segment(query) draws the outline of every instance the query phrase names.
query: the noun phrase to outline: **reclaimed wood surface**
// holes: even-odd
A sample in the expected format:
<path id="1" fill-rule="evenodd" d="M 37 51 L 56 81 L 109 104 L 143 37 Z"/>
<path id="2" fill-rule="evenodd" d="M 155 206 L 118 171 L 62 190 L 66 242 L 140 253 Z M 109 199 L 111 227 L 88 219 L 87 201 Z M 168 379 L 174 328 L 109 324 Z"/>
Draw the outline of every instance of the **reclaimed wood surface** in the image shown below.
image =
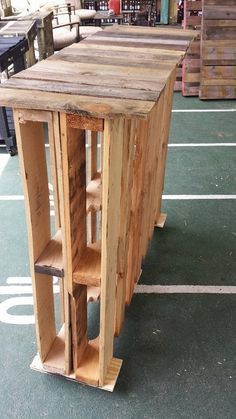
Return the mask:
<path id="1" fill-rule="evenodd" d="M 148 114 L 158 99 L 174 66 L 181 61 L 190 41 L 196 34 L 192 31 L 185 31 L 174 29 L 129 27 L 117 25 L 107 29 L 69 47 L 13 77 L 0 88 L 0 103 L 4 105 L 23 108 L 49 110 L 105 118 L 119 117 L 123 115 L 130 117 L 146 118 Z"/>
<path id="2" fill-rule="evenodd" d="M 236 0 L 203 0 L 203 18 L 201 42 L 201 68 L 200 95 L 200 99 L 224 99 L 229 98 L 236 99 L 236 83 L 235 79 L 236 69 Z"/>

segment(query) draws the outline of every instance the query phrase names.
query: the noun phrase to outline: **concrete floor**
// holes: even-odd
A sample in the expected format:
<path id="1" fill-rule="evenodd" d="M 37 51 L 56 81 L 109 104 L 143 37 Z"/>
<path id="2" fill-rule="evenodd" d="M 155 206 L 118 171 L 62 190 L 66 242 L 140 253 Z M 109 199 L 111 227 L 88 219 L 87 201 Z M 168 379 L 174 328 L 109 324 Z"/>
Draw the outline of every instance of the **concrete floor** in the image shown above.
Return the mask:
<path id="1" fill-rule="evenodd" d="M 231 294 L 200 294 L 196 293 L 164 294 L 136 294 L 126 314 L 126 319 L 122 333 L 115 343 L 115 355 L 124 360 L 115 390 L 112 394 L 54 377 L 30 371 L 29 365 L 35 354 L 35 339 L 31 290 L 28 281 L 29 273 L 24 206 L 17 157 L 8 157 L 2 147 L 0 151 L 0 241 L 1 245 L 0 278 L 0 419 L 14 418 L 35 419 L 40 417 L 57 418 L 158 418 L 162 419 L 195 418 L 236 418 L 235 390 L 236 386 L 236 329 L 235 325 L 236 309 L 236 257 L 236 148 L 232 146 L 206 146 L 190 147 L 183 144 L 219 143 L 236 143 L 236 112 L 173 112 L 170 143 L 182 145 L 169 147 L 163 206 L 163 210 L 169 214 L 164 230 L 155 230 L 143 268 L 140 284 L 169 286 L 180 285 L 230 286 Z M 236 101 L 203 102 L 192 98 L 186 99 L 175 93 L 174 109 L 227 110 L 236 109 Z M 183 195 L 205 195 L 204 199 L 178 199 Z M 225 199 L 225 194 L 232 195 L 231 199 Z M 209 199 L 209 195 L 214 195 L 215 199 Z"/>

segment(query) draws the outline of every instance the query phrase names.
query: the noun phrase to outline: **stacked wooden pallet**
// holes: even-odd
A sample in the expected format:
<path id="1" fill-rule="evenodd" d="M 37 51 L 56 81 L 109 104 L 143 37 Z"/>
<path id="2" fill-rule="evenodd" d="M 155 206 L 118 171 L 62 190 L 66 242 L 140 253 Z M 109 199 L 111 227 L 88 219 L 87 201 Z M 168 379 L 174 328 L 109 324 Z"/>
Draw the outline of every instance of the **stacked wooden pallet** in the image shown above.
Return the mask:
<path id="1" fill-rule="evenodd" d="M 195 32 L 163 29 L 118 26 L 98 33 L 77 44 L 71 46 L 13 77 L 0 91 L 0 103 L 14 107 L 15 120 L 22 175 L 24 186 L 29 238 L 29 247 L 35 306 L 37 339 L 39 356 L 33 363 L 33 367 L 60 374 L 82 382 L 109 390 L 113 389 L 122 361 L 113 357 L 113 346 L 114 334 L 119 334 L 124 317 L 125 305 L 130 303 L 135 285 L 140 275 L 141 264 L 155 225 L 163 222 L 161 204 L 176 65 L 181 59 Z M 50 200 L 48 188 L 48 178 L 44 143 L 45 123 L 47 123 L 50 147 L 51 171 L 54 187 L 55 224 L 56 234 L 52 236 L 50 225 Z M 100 296 L 99 336 L 89 341 L 90 330 L 87 320 L 87 306 Z M 53 274 L 61 278 L 62 330 L 56 335 L 53 290 Z M 89 146 L 86 154 L 86 141 Z"/>
<path id="2" fill-rule="evenodd" d="M 203 15 L 201 45 L 201 74 L 200 93 L 199 95 L 201 99 L 215 99 L 236 98 L 236 0 L 203 0 Z"/>
<path id="3" fill-rule="evenodd" d="M 182 92 L 183 96 L 199 96 L 200 78 L 200 37 L 197 37 L 191 44 L 187 51 L 186 56 L 183 62 L 182 69 Z M 182 25 L 184 29 L 190 28 L 201 29 L 201 24 L 202 0 L 184 0 L 184 19 Z"/>
<path id="4" fill-rule="evenodd" d="M 192 28 L 198 29 L 201 27 L 202 1 L 203 0 L 184 0 L 184 12 L 183 29 Z"/>
<path id="5" fill-rule="evenodd" d="M 182 66 L 182 96 L 199 96 L 200 80 L 200 34 L 197 38 L 192 41 L 188 49 L 184 60 Z"/>

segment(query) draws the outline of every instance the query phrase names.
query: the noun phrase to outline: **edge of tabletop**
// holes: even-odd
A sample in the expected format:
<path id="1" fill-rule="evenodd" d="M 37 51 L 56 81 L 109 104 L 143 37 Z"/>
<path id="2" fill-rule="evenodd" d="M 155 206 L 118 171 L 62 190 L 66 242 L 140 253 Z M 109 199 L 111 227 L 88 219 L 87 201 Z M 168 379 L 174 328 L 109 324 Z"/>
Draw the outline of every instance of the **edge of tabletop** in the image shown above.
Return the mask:
<path id="1" fill-rule="evenodd" d="M 149 101 L 129 99 L 107 98 L 100 98 L 93 96 L 88 96 L 67 94 L 50 92 L 35 91 L 19 89 L 4 86 L 5 82 L 3 85 L 0 85 L 0 106 L 10 107 L 16 109 L 24 109 L 59 112 L 84 116 L 108 119 L 120 118 L 133 119 L 147 119 L 149 114 L 156 102 L 154 101 Z"/>

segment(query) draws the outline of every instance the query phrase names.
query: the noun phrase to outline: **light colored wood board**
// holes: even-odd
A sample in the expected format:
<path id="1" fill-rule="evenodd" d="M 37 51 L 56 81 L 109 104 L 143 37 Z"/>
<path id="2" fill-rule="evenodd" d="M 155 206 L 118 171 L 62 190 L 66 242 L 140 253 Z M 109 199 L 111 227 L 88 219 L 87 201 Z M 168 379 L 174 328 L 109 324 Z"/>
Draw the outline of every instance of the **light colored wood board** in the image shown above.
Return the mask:
<path id="1" fill-rule="evenodd" d="M 60 229 L 61 225 L 59 203 L 58 177 L 57 174 L 57 163 L 55 146 L 55 142 L 56 138 L 55 137 L 54 128 L 52 120 L 48 122 L 48 134 L 50 157 L 50 165 L 51 179 L 53 187 L 53 194 L 54 214 L 54 218 L 55 228 L 56 230 Z"/>
<path id="2" fill-rule="evenodd" d="M 100 211 L 101 209 L 101 175 L 98 173 L 96 173 L 93 178 L 88 184 L 87 188 L 86 189 L 86 201 L 87 199 L 86 205 L 87 213 L 93 211 Z"/>
<path id="3" fill-rule="evenodd" d="M 53 276 L 63 277 L 64 273 L 62 261 L 62 247 L 61 232 L 62 231 L 58 230 L 53 238 L 49 242 L 35 263 L 35 272 L 41 273 Z"/>
<path id="4" fill-rule="evenodd" d="M 65 210 L 64 191 L 63 174 L 62 165 L 63 167 L 62 158 L 61 133 L 61 125 L 65 119 L 65 118 L 60 121 L 59 113 L 55 112 L 51 115 L 53 115 L 53 123 L 54 133 L 55 147 L 57 174 L 59 197 L 60 218 L 61 222 L 62 246 L 62 260 L 64 272 L 63 289 L 63 303 L 60 308 L 63 310 L 64 318 L 65 347 L 65 373 L 68 374 L 71 372 L 72 364 L 72 360 L 71 355 L 72 351 L 71 346 L 71 326 L 69 301 L 68 286 L 69 282 L 71 285 L 71 281 L 68 281 L 69 275 L 72 275 L 71 268 L 71 264 L 68 265 L 68 252 L 66 228 L 66 216 L 67 214 Z M 70 291 L 72 292 L 72 288 Z"/>
<path id="5" fill-rule="evenodd" d="M 70 297 L 71 317 L 72 343 L 73 370 L 75 372 L 82 360 L 88 343 L 87 334 L 87 288 L 85 285 L 81 285 L 73 284 L 73 297 Z"/>
<path id="6" fill-rule="evenodd" d="M 109 89 L 112 89 L 112 91 L 124 96 L 124 90 L 128 91 L 128 94 L 137 94 L 143 90 L 156 94 L 162 87 L 163 83 L 153 78 L 144 80 L 142 75 L 137 85 L 137 77 L 133 78 L 129 78 L 125 75 L 121 75 L 118 77 L 114 74 L 110 74 L 105 76 L 98 71 L 97 72 L 97 67 L 89 72 L 90 77 L 84 75 L 84 71 L 82 71 L 78 74 L 69 74 L 63 71 L 55 73 L 55 71 L 50 69 L 44 76 L 44 83 L 55 84 L 58 90 L 62 88 L 58 84 L 64 84 L 64 90 L 67 89 L 67 83 L 69 83 L 68 90 L 71 86 L 71 79 L 76 85 L 76 93 L 80 87 L 91 96 L 95 96 L 95 94 L 99 94 L 99 98 L 102 97 L 100 90 L 103 89 L 109 94 Z M 17 88 L 25 89 L 25 86 L 29 88 L 28 74 L 23 71 L 18 75 L 21 77 L 12 77 L 9 82 L 3 86 L 10 88 L 10 83 L 17 83 Z M 42 72 L 41 71 L 35 71 L 30 74 L 30 79 L 34 88 L 34 89 L 38 88 L 36 82 L 42 80 Z"/>
<path id="7" fill-rule="evenodd" d="M 200 81 L 200 70 L 199 68 L 199 72 L 186 72 L 184 73 L 184 77 L 183 81 L 187 83 L 197 82 L 198 84 Z"/>
<path id="8" fill-rule="evenodd" d="M 67 123 L 69 127 L 83 129 L 93 131 L 103 131 L 104 129 L 104 120 L 100 119 L 75 115 L 68 114 L 67 117 Z"/>
<path id="9" fill-rule="evenodd" d="M 31 68 L 18 73 L 6 82 L 5 81 L 5 86 L 12 85 L 17 82 L 20 87 L 20 80 L 25 78 L 25 87 L 28 79 L 30 79 L 33 83 L 33 79 L 36 74 L 40 73 L 40 79 L 42 83 L 50 74 L 50 72 L 54 72 L 54 78 L 52 78 L 51 82 L 56 81 L 55 80 L 56 75 L 64 76 L 63 81 L 67 84 L 66 86 L 69 94 L 71 86 L 78 80 L 79 84 L 79 76 L 86 72 L 88 72 L 87 76 L 95 74 L 105 77 L 115 76 L 124 77 L 128 80 L 157 80 L 164 82 L 173 68 L 176 62 L 164 62 L 160 67 L 158 66 L 151 68 L 144 64 L 140 65 L 137 67 L 130 67 L 127 59 L 127 65 L 125 66 L 110 64 L 84 63 L 82 62 L 71 62 L 67 59 L 58 61 L 52 60 L 41 61 Z M 96 94 L 96 87 L 99 92 L 99 86 L 93 86 Z M 51 90 L 52 83 L 47 87 Z M 86 94 L 86 90 L 85 93 L 81 90 L 81 94 Z M 73 94 L 72 86 L 71 88 L 71 94 Z M 184 49 L 184 52 L 187 48 L 187 45 Z M 138 91 L 138 86 L 136 88 Z"/>
<path id="10" fill-rule="evenodd" d="M 85 350 L 84 355 L 81 361 L 79 366 L 75 372 L 75 377 L 80 381 L 93 386 L 98 386 L 99 384 L 99 342 L 97 337 L 94 341 L 89 341 Z"/>
<path id="11" fill-rule="evenodd" d="M 201 74 L 204 80 L 209 78 L 213 80 L 214 79 L 236 79 L 236 66 L 203 66 L 201 70 Z"/>
<path id="12" fill-rule="evenodd" d="M 144 60 L 161 60 L 163 55 L 168 59 L 172 60 L 174 57 L 178 60 L 180 53 L 178 50 L 171 50 L 166 47 L 159 48 L 159 45 L 155 50 L 152 48 L 146 48 L 139 46 L 134 47 L 129 45 L 120 45 L 117 44 L 109 46 L 108 54 L 112 52 L 117 53 L 117 55 L 123 54 L 127 56 L 135 52 L 140 59 L 144 58 Z M 92 51 L 95 50 L 99 51 L 104 51 L 104 54 L 107 54 L 107 45 L 100 43 L 99 44 L 90 42 L 90 47 Z M 80 51 L 87 50 L 88 48 L 87 42 L 82 42 L 84 43 L 80 43 Z M 66 49 L 66 52 L 71 53 L 73 45 Z M 198 35 L 196 31 L 194 35 Z M 77 51 L 75 50 L 74 54 Z"/>
<path id="13" fill-rule="evenodd" d="M 14 112 L 14 120 L 18 147 L 19 159 L 25 199 L 26 218 L 27 222 L 29 255 L 33 290 L 37 343 L 38 351 L 42 360 L 45 359 L 56 336 L 52 278 L 44 275 L 34 273 L 34 263 L 38 258 L 50 239 L 50 213 L 48 183 L 44 141 L 44 137 L 43 126 L 41 122 L 35 122 L 27 121 L 25 124 L 19 123 L 19 114 L 16 109 Z"/>
<path id="14" fill-rule="evenodd" d="M 167 214 L 163 213 L 161 213 L 157 222 L 156 227 L 161 228 L 163 228 L 165 224 L 167 218 Z"/>
<path id="15" fill-rule="evenodd" d="M 49 75 L 45 75 L 45 79 L 42 80 L 42 74 L 40 71 L 40 80 L 35 80 L 33 75 L 31 79 L 25 78 L 20 79 L 20 78 L 11 79 L 5 87 L 29 90 L 43 92 L 47 89 L 50 93 L 74 95 L 85 95 L 89 97 L 95 96 L 100 98 L 111 98 L 133 100 L 140 100 L 153 101 L 157 100 L 159 92 L 162 88 L 164 80 L 162 76 L 157 75 L 156 80 L 159 84 L 157 91 L 153 92 L 135 89 L 105 87 L 105 85 L 101 91 L 101 86 L 93 86 L 90 84 L 80 84 L 74 83 L 71 78 L 71 82 L 65 81 L 64 72 L 62 76 L 61 74 L 62 82 L 48 81 Z M 149 79 L 143 76 L 132 75 L 131 78 L 136 81 L 136 88 L 138 85 L 137 81 L 140 80 L 148 81 Z M 51 74 L 54 79 L 54 72 Z M 67 74 L 65 78 L 69 78 Z M 120 76 L 124 76 L 124 74 Z"/>
<path id="16" fill-rule="evenodd" d="M 213 78 L 215 79 L 202 79 L 201 81 L 201 85 L 204 86 L 221 86 L 232 87 L 236 87 L 236 79 L 217 79 Z"/>
<path id="17" fill-rule="evenodd" d="M 136 274 L 140 266 L 140 262 L 138 259 L 138 251 L 141 234 L 141 207 L 142 199 L 141 199 L 143 192 L 144 172 L 146 157 L 146 152 L 148 141 L 148 121 L 138 121 L 136 130 L 135 149 L 135 155 L 133 171 L 133 185 L 131 193 L 132 204 L 131 205 L 131 210 L 132 214 L 130 228 L 130 235 L 128 251 L 128 264 L 127 269 L 126 292 L 126 304 L 130 304 L 133 293 L 133 288 L 136 278 Z"/>
<path id="18" fill-rule="evenodd" d="M 236 87 L 234 86 L 201 86 L 200 88 L 199 95 L 200 99 L 236 99 Z"/>
<path id="19" fill-rule="evenodd" d="M 97 117 L 118 118 L 123 115 L 126 115 L 128 119 L 130 117 L 135 117 L 143 119 L 146 119 L 149 112 L 154 104 L 154 102 L 130 100 L 110 99 L 91 97 L 70 95 L 68 100 L 68 94 L 62 94 L 41 92 L 39 96 L 37 92 L 27 91 L 24 90 L 24 96 L 21 89 L 0 88 L 0 104 L 3 106 L 9 106 L 14 108 L 23 107 L 27 108 L 57 111 L 75 114 L 88 115 Z"/>
<path id="20" fill-rule="evenodd" d="M 128 52 L 130 56 L 129 48 L 127 48 L 123 51 L 115 50 L 117 51 L 93 48 L 90 49 L 82 49 L 78 51 L 73 49 L 69 50 L 62 50 L 62 54 L 56 54 L 53 60 L 54 63 L 59 62 L 57 64 L 66 62 L 86 64 L 88 65 L 92 64 L 96 64 L 99 68 L 104 65 L 107 65 L 121 67 L 127 67 L 135 69 L 145 67 L 145 63 L 149 69 L 159 67 L 162 69 L 168 69 L 170 65 L 176 62 L 176 56 L 177 58 L 182 55 L 182 51 L 174 50 L 175 54 L 167 48 L 165 49 L 160 49 L 158 54 L 156 49 L 152 50 L 152 54 L 142 54 L 137 49 L 137 55 L 133 55 L 128 58 Z"/>
<path id="21" fill-rule="evenodd" d="M 43 368 L 44 368 L 48 371 L 55 373 L 64 374 L 65 372 L 65 336 L 64 325 L 56 337 L 48 354 L 46 358 L 43 363 Z"/>
<path id="22" fill-rule="evenodd" d="M 105 61 L 104 64 L 108 64 L 108 60 L 113 60 L 113 63 L 118 63 L 119 65 L 123 65 L 127 66 L 127 58 L 129 59 L 128 62 L 131 67 L 135 66 L 139 67 L 140 63 L 145 64 L 145 63 L 152 68 L 158 65 L 162 68 L 165 68 L 168 62 L 176 62 L 179 58 L 180 54 L 179 51 L 174 51 L 167 49 L 147 49 L 143 51 L 139 48 L 125 47 L 113 45 L 109 50 L 101 44 L 96 46 L 90 46 L 89 51 L 86 45 L 81 46 L 80 50 L 72 48 L 73 46 L 64 50 L 60 54 L 57 54 L 55 58 L 58 57 L 62 57 L 67 59 L 70 57 L 74 57 L 78 59 L 82 62 L 91 60 L 91 54 L 99 61 L 104 57 Z M 135 52 L 135 54 L 131 53 Z"/>
<path id="23" fill-rule="evenodd" d="M 164 94 L 164 105 L 163 112 L 162 131 L 162 135 L 160 147 L 161 147 L 160 152 L 160 163 L 157 169 L 157 177 L 158 179 L 157 196 L 156 210 L 155 225 L 159 217 L 161 209 L 162 195 L 164 187 L 164 181 L 166 161 L 168 147 L 169 133 L 170 126 L 171 120 L 171 116 L 173 96 L 173 89 L 175 78 L 175 73 L 174 70 L 170 77 L 165 89 Z"/>
<path id="24" fill-rule="evenodd" d="M 124 127 L 124 119 L 110 121 L 105 119 L 103 147 L 103 160 L 102 171 L 103 175 L 102 184 L 102 236 L 101 259 L 101 291 L 100 314 L 100 330 L 99 353 L 99 385 L 103 386 L 109 365 L 113 357 L 113 341 L 115 322 L 115 306 L 116 276 L 118 243 L 120 212 L 121 182 L 123 147 L 124 137 L 123 133 Z"/>
<path id="25" fill-rule="evenodd" d="M 101 247 L 98 243 L 89 244 L 82 254 L 76 267 L 73 273 L 73 281 L 78 284 L 84 284 L 90 286 L 94 286 L 99 287 L 101 282 Z"/>
<path id="26" fill-rule="evenodd" d="M 21 123 L 25 123 L 26 121 L 45 122 L 49 123 L 52 122 L 52 113 L 50 112 L 40 111 L 32 110 L 22 109 L 18 111 L 19 118 L 19 122 Z"/>
<path id="27" fill-rule="evenodd" d="M 113 358 L 111 365 L 112 370 L 113 374 L 110 374 L 110 370 L 108 376 L 105 380 L 104 386 L 100 387 L 95 386 L 98 388 L 109 392 L 113 392 L 115 387 L 116 382 L 122 365 L 122 360 L 115 358 Z M 85 384 L 74 377 L 76 376 L 73 374 L 68 375 L 64 374 L 57 373 L 53 373 L 45 368 L 40 360 L 39 356 L 37 355 L 36 355 L 32 362 L 30 366 L 31 369 L 36 371 L 39 372 L 52 375 L 63 377 L 68 380 L 75 382 L 79 384 Z M 95 387 L 87 383 L 85 383 L 93 387 Z"/>
<path id="28" fill-rule="evenodd" d="M 67 126 L 66 115 L 61 115 L 61 130 L 62 148 L 63 178 L 64 200 L 64 224 L 66 240 L 67 252 L 68 287 L 68 291 L 72 294 L 72 274 L 75 270 L 86 247 L 87 240 L 86 237 L 86 185 L 85 162 L 85 138 L 84 131 L 76 129 L 70 128 Z"/>
<path id="29" fill-rule="evenodd" d="M 117 273 L 116 306 L 115 336 L 119 335 L 123 324 L 125 311 L 125 299 L 126 289 L 127 273 L 128 253 L 128 249 L 130 234 L 131 210 L 131 193 L 133 181 L 133 164 L 135 149 L 136 121 L 125 120 L 124 125 L 124 144 L 122 164 L 121 193 L 120 206 L 121 206 L 120 213 L 119 242 L 118 246 L 117 267 Z"/>

